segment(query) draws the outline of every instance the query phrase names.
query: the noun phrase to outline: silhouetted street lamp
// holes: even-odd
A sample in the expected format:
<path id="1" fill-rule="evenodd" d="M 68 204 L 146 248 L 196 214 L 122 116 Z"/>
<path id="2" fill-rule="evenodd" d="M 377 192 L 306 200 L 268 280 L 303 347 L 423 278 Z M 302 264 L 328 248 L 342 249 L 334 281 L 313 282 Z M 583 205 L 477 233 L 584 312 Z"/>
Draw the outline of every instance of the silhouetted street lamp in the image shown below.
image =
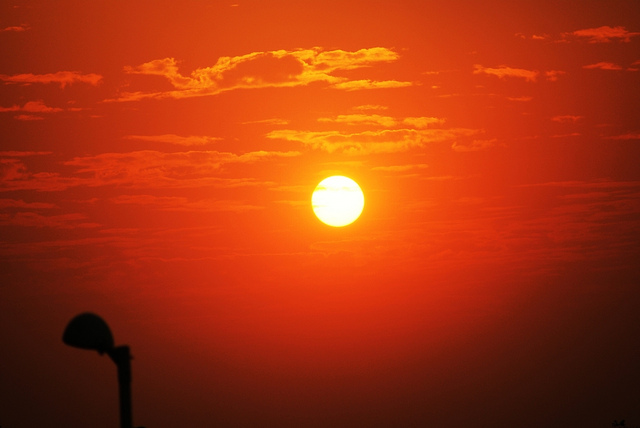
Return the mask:
<path id="1" fill-rule="evenodd" d="M 63 336 L 63 342 L 67 345 L 83 349 L 96 350 L 101 355 L 107 353 L 117 366 L 118 374 L 120 405 L 120 428 L 132 428 L 131 391 L 131 369 L 130 362 L 131 358 L 129 346 L 122 346 L 114 347 L 114 340 L 108 325 L 97 315 L 90 313 L 82 313 L 73 318 L 66 327 Z"/>

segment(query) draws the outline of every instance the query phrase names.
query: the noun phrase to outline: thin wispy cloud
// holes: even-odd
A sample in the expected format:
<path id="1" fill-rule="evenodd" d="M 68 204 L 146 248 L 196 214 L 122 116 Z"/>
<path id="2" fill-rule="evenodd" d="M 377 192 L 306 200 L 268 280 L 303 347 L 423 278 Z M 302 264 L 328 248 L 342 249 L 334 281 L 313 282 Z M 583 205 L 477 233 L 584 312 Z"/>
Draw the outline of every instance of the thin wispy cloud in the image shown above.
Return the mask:
<path id="1" fill-rule="evenodd" d="M 388 110 L 388 106 L 379 105 L 375 104 L 366 104 L 368 105 L 363 105 L 357 106 L 352 109 L 360 111 L 375 110 Z"/>
<path id="2" fill-rule="evenodd" d="M 519 32 L 514 34 L 515 37 L 527 40 L 548 40 L 552 37 L 550 35 L 545 33 L 541 34 L 537 34 L 527 35 L 523 33 Z"/>
<path id="3" fill-rule="evenodd" d="M 550 71 L 545 71 L 544 74 L 547 79 L 548 80 L 554 82 L 558 80 L 560 75 L 561 76 L 567 73 L 565 71 L 557 70 L 548 70 Z"/>
<path id="4" fill-rule="evenodd" d="M 534 98 L 531 96 L 519 96 L 517 97 L 507 97 L 508 100 L 512 101 L 523 102 L 527 102 L 532 100 Z"/>
<path id="5" fill-rule="evenodd" d="M 151 150 L 141 150 L 124 153 L 106 153 L 90 156 L 80 156 L 62 163 L 69 167 L 75 167 L 75 171 L 67 175 L 49 172 L 32 172 L 20 156 L 7 156 L 0 159 L 0 191 L 30 190 L 45 191 L 60 191 L 75 187 L 120 186 L 134 188 L 193 188 L 205 186 L 218 187 L 241 187 L 267 184 L 248 178 L 229 178 L 220 176 L 224 166 L 234 164 L 246 164 L 299 156 L 300 152 L 255 151 L 238 155 L 233 153 L 212 151 L 193 151 L 169 153 Z"/>
<path id="6" fill-rule="evenodd" d="M 609 43 L 614 41 L 625 42 L 627 43 L 631 41 L 631 38 L 640 35 L 640 32 L 630 32 L 623 26 L 609 27 L 611 26 L 603 26 L 595 28 L 591 28 L 573 31 L 572 33 L 565 33 L 565 37 L 570 35 L 585 39 L 590 43 Z"/>
<path id="7" fill-rule="evenodd" d="M 202 146 L 219 141 L 223 138 L 206 136 L 181 136 L 173 134 L 163 134 L 159 135 L 129 135 L 124 137 L 124 139 L 151 142 L 156 142 L 165 143 L 183 146 Z"/>
<path id="8" fill-rule="evenodd" d="M 432 117 L 407 117 L 402 120 L 403 124 L 409 125 L 419 129 L 423 129 L 428 127 L 432 127 L 434 125 L 440 125 L 444 124 L 445 120 L 444 118 Z"/>
<path id="9" fill-rule="evenodd" d="M 310 149 L 325 151 L 331 153 L 335 152 L 356 155 L 375 153 L 389 153 L 402 152 L 431 143 L 450 141 L 460 137 L 464 138 L 482 132 L 481 130 L 458 128 L 443 129 L 435 125 L 441 125 L 446 121 L 442 118 L 432 117 L 415 117 L 397 118 L 375 114 L 349 114 L 332 117 L 319 118 L 318 122 L 352 126 L 364 126 L 368 129 L 357 132 L 349 132 L 343 129 L 339 130 L 324 130 L 320 131 L 285 129 L 272 131 L 267 134 L 266 138 L 299 142 Z"/>
<path id="10" fill-rule="evenodd" d="M 50 107 L 44 104 L 44 102 L 40 100 L 37 101 L 33 101 L 27 102 L 22 106 L 16 105 L 9 107 L 0 107 L 0 112 L 19 112 L 42 113 L 47 113 L 60 112 L 65 110 L 57 107 Z"/>
<path id="11" fill-rule="evenodd" d="M 184 197 L 158 196 L 142 194 L 140 195 L 122 195 L 110 199 L 111 203 L 122 205 L 141 205 L 154 208 L 163 211 L 186 212 L 242 212 L 259 210 L 265 208 L 244 201 L 208 199 L 194 201 Z"/>
<path id="12" fill-rule="evenodd" d="M 29 30 L 30 28 L 29 26 L 25 24 L 20 24 L 22 25 L 14 26 L 10 26 L 0 29 L 0 32 L 23 32 Z"/>
<path id="13" fill-rule="evenodd" d="M 321 48 L 259 52 L 233 57 L 220 57 L 214 66 L 195 69 L 188 77 L 180 73 L 178 61 L 174 58 L 167 58 L 155 60 L 136 66 L 125 66 L 125 73 L 134 74 L 162 76 L 168 80 L 175 90 L 156 92 L 124 92 L 117 98 L 108 101 L 134 101 L 143 99 L 184 98 L 217 94 L 226 91 L 244 88 L 287 87 L 306 85 L 315 82 L 323 82 L 335 88 L 347 90 L 398 87 L 410 85 L 412 83 L 393 81 L 350 80 L 346 77 L 336 75 L 337 71 L 353 70 L 378 64 L 395 61 L 400 57 L 392 50 L 380 46 L 356 51 L 332 50 L 327 51 Z"/>
<path id="14" fill-rule="evenodd" d="M 365 80 L 355 80 L 353 81 L 348 81 L 336 83 L 331 86 L 334 88 L 349 91 L 372 89 L 397 88 L 408 87 L 414 84 L 411 82 L 392 80 L 379 81 Z"/>
<path id="15" fill-rule="evenodd" d="M 245 121 L 241 123 L 244 124 L 259 124 L 278 125 L 286 125 L 290 123 L 290 121 L 285 119 L 277 118 L 271 118 L 269 119 L 256 120 L 250 121 Z"/>
<path id="16" fill-rule="evenodd" d="M 522 78 L 529 82 L 535 82 L 540 72 L 533 70 L 529 70 L 518 68 L 514 68 L 506 66 L 501 66 L 494 68 L 489 67 L 485 67 L 479 64 L 475 64 L 473 74 L 483 74 L 492 75 L 500 78 L 511 77 Z"/>
<path id="17" fill-rule="evenodd" d="M 517 185 L 513 187 L 520 187 L 524 188 L 531 187 L 549 187 L 572 188 L 584 188 L 605 189 L 628 188 L 638 188 L 640 191 L 640 182 L 636 181 L 617 181 L 606 179 L 602 179 L 598 180 L 593 180 L 589 181 L 581 180 L 551 181 L 537 183 Z"/>
<path id="18" fill-rule="evenodd" d="M 0 213 L 0 226 L 24 227 L 51 228 L 60 229 L 95 228 L 101 226 L 97 223 L 87 221 L 87 215 L 82 213 L 71 213 L 55 215 L 45 215 L 31 211 L 22 211 L 15 213 Z"/>
<path id="19" fill-rule="evenodd" d="M 49 155 L 53 153 L 54 152 L 48 151 L 0 151 L 0 158 L 3 157 L 7 157 L 11 158 L 18 157 L 23 157 L 38 156 Z"/>
<path id="20" fill-rule="evenodd" d="M 59 173 L 51 172 L 38 172 L 34 173 L 30 171 L 23 157 L 27 157 L 37 155 L 37 152 L 27 152 L 23 154 L 19 152 L 2 152 L 7 154 L 3 155 L 0 152 L 0 192 L 23 190 L 52 191 L 60 191 L 77 185 L 78 179 L 74 177 L 63 177 Z"/>
<path id="21" fill-rule="evenodd" d="M 318 118 L 318 122 L 333 123 L 337 123 L 351 125 L 364 125 L 381 126 L 386 128 L 390 128 L 400 126 L 408 126 L 420 129 L 442 124 L 446 121 L 442 118 L 432 117 L 410 117 L 399 119 L 393 117 L 374 114 L 350 114 L 348 115 L 341 115 L 331 118 Z"/>
<path id="22" fill-rule="evenodd" d="M 26 202 L 21 199 L 4 199 L 0 198 L 0 209 L 10 208 L 31 209 L 50 209 L 58 207 L 53 203 L 34 202 Z"/>
<path id="23" fill-rule="evenodd" d="M 84 109 L 75 107 L 68 108 L 52 107 L 48 106 L 41 100 L 27 102 L 23 105 L 14 105 L 10 107 L 0 107 L 0 113 L 6 112 L 21 113 L 14 116 L 15 119 L 24 121 L 43 120 L 46 114 L 63 112 L 64 111 L 81 111 Z"/>
<path id="24" fill-rule="evenodd" d="M 351 125 L 376 125 L 386 127 L 392 127 L 397 125 L 397 121 L 392 117 L 374 114 L 370 115 L 364 114 L 352 114 L 348 115 L 339 115 L 333 118 L 317 118 L 318 122 L 339 123 Z"/>
<path id="25" fill-rule="evenodd" d="M 419 170 L 428 168 L 428 164 L 407 164 L 403 165 L 399 165 L 379 166 L 371 168 L 371 170 L 375 171 L 392 172 L 394 173 L 399 172 L 405 172 L 413 170 Z"/>
<path id="26" fill-rule="evenodd" d="M 563 123 L 574 123 L 584 118 L 583 116 L 577 115 L 559 115 L 551 118 L 551 120 L 556 122 Z"/>
<path id="27" fill-rule="evenodd" d="M 623 70 L 623 67 L 617 64 L 609 62 L 600 62 L 596 63 L 583 66 L 583 68 L 588 69 L 614 70 L 615 71 L 619 70 Z"/>
<path id="28" fill-rule="evenodd" d="M 640 132 L 631 132 L 629 133 L 612 136 L 604 137 L 605 139 L 616 140 L 640 140 Z"/>
<path id="29" fill-rule="evenodd" d="M 105 153 L 93 156 L 77 157 L 64 163 L 65 165 L 77 167 L 76 173 L 85 176 L 82 185 L 91 186 L 116 185 L 135 187 L 167 187 L 174 188 L 197 187 L 205 185 L 219 185 L 224 182 L 218 177 L 222 167 L 229 164 L 250 163 L 276 158 L 299 156 L 299 152 L 276 152 L 262 151 L 250 152 L 239 155 L 233 153 L 213 151 L 194 151 L 169 153 L 150 150 L 122 153 Z M 229 185 L 256 184 L 240 179 L 234 182 L 228 181 Z"/>
<path id="30" fill-rule="evenodd" d="M 494 139 L 480 140 L 474 140 L 469 144 L 461 144 L 457 141 L 454 141 L 451 147 L 454 151 L 459 152 L 474 152 L 484 150 L 498 146 L 498 141 L 495 137 Z"/>
<path id="31" fill-rule="evenodd" d="M 73 71 L 61 71 L 61 72 L 42 74 L 33 74 L 29 73 L 25 74 L 9 75 L 0 74 L 0 81 L 3 81 L 7 84 L 31 84 L 38 83 L 45 84 L 54 83 L 59 84 L 61 88 L 74 83 L 86 83 L 95 86 L 102 82 L 103 76 L 91 73 L 85 74 Z"/>
<path id="32" fill-rule="evenodd" d="M 583 135 L 577 132 L 570 132 L 572 133 L 556 134 L 550 135 L 550 138 L 558 138 L 577 137 Z"/>
<path id="33" fill-rule="evenodd" d="M 450 141 L 460 137 L 466 137 L 482 132 L 478 130 L 462 128 L 442 129 L 408 129 L 388 129 L 350 133 L 339 131 L 309 131 L 287 130 L 276 130 L 267 134 L 267 138 L 299 142 L 312 149 L 324 151 L 330 153 L 343 153 L 353 155 L 402 152 L 415 148 L 423 147 L 427 144 Z"/>
<path id="34" fill-rule="evenodd" d="M 635 32 L 627 30 L 624 26 L 618 26 L 612 27 L 607 25 L 598 27 L 582 29 L 568 32 L 563 32 L 554 36 L 546 33 L 538 34 L 532 34 L 516 33 L 514 36 L 526 40 L 543 41 L 558 42 L 563 43 L 585 41 L 592 44 L 601 43 L 612 43 L 614 42 L 629 43 L 633 37 L 640 35 L 640 32 Z"/>
<path id="35" fill-rule="evenodd" d="M 33 121 L 44 120 L 44 117 L 30 114 L 20 114 L 13 117 L 17 120 L 24 121 Z"/>

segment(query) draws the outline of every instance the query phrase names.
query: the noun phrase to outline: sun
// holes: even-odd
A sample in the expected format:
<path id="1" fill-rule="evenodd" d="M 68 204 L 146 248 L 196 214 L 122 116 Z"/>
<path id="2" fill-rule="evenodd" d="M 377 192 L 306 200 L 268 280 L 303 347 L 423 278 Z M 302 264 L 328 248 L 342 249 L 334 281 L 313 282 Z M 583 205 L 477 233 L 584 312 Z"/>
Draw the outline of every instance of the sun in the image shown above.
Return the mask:
<path id="1" fill-rule="evenodd" d="M 364 195 L 358 184 L 353 180 L 344 176 L 331 176 L 321 181 L 315 189 L 312 195 L 312 204 L 313 210 L 318 219 L 329 226 L 338 227 L 342 227 L 352 223 L 361 215 L 364 205 Z"/>

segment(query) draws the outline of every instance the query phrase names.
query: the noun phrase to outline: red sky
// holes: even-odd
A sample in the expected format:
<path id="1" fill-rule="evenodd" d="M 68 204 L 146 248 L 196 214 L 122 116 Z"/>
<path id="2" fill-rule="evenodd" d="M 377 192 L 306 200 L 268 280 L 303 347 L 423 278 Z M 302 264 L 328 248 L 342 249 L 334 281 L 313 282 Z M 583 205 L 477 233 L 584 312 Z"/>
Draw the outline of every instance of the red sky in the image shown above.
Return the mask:
<path id="1" fill-rule="evenodd" d="M 96 312 L 108 322 L 117 343 L 132 346 L 134 424 L 150 427 L 425 427 L 606 427 L 615 419 L 640 426 L 640 265 L 640 4 L 636 1 L 286 1 L 62 2 L 2 2 L 0 13 L 0 343 L 0 425 L 12 426 L 114 427 L 119 423 L 115 367 L 107 357 L 65 346 L 60 337 L 70 318 L 84 311 Z M 362 216 L 350 226 L 332 229 L 314 218 L 310 194 L 320 180 L 338 173 L 358 181 L 367 199 Z"/>

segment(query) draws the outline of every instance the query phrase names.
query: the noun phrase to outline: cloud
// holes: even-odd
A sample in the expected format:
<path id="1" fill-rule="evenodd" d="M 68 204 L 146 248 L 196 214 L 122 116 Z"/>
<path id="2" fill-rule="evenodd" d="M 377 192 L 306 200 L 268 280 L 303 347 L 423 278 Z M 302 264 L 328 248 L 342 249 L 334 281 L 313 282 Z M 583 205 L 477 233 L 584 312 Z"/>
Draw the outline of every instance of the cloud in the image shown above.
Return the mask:
<path id="1" fill-rule="evenodd" d="M 368 105 L 363 105 L 357 106 L 352 109 L 356 110 L 387 110 L 388 106 L 377 105 L 371 104 L 366 104 Z"/>
<path id="2" fill-rule="evenodd" d="M 559 181 L 525 184 L 515 185 L 514 187 L 522 188 L 533 187 L 550 187 L 573 188 L 583 188 L 606 189 L 615 189 L 632 188 L 636 187 L 640 189 L 640 181 L 614 181 L 604 179 L 606 180 L 578 181 L 580 180 L 564 181 Z"/>
<path id="3" fill-rule="evenodd" d="M 420 129 L 428 127 L 435 124 L 439 125 L 444 123 L 446 119 L 434 117 L 408 117 L 403 119 L 403 123 L 409 125 L 413 126 Z"/>
<path id="4" fill-rule="evenodd" d="M 261 124 L 280 125 L 285 125 L 289 124 L 289 120 L 277 118 L 269 118 L 271 119 L 266 119 L 242 122 L 242 124 Z"/>
<path id="5" fill-rule="evenodd" d="M 558 134 L 550 135 L 550 138 L 560 138 L 575 137 L 583 135 L 577 132 L 571 132 L 573 133 L 562 134 Z"/>
<path id="6" fill-rule="evenodd" d="M 530 101 L 534 98 L 530 96 L 520 96 L 518 97 L 507 97 L 507 99 L 511 101 L 526 102 Z"/>
<path id="7" fill-rule="evenodd" d="M 310 148 L 325 151 L 329 153 L 340 152 L 347 154 L 389 153 L 406 151 L 411 149 L 425 146 L 425 144 L 449 141 L 461 137 L 471 136 L 481 131 L 462 128 L 444 129 L 408 129 L 389 129 L 351 133 L 336 131 L 309 131 L 287 130 L 276 130 L 267 134 L 267 138 L 280 139 L 299 142 Z"/>
<path id="8" fill-rule="evenodd" d="M 554 257 L 560 257 L 565 260 L 593 258 L 602 261 L 604 256 L 610 259 L 609 268 L 614 269 L 621 248 L 635 248 L 638 231 L 637 222 L 629 220 L 636 218 L 640 212 L 640 207 L 637 203 L 640 187 L 640 182 L 617 182 L 604 180 L 589 182 L 581 181 L 546 183 L 518 187 L 538 187 L 542 190 L 546 187 L 553 189 L 549 194 L 557 195 L 557 202 L 544 217 L 534 217 L 527 221 L 520 221 L 517 230 L 513 230 L 512 237 L 523 237 L 528 235 L 531 239 L 550 239 L 554 243 L 553 248 L 546 246 L 545 250 L 555 252 Z M 602 245 L 603 241 L 613 245 Z"/>
<path id="9" fill-rule="evenodd" d="M 589 43 L 610 43 L 615 41 L 629 43 L 631 38 L 640 35 L 640 32 L 629 32 L 625 27 L 621 26 L 612 27 L 608 26 L 602 26 L 600 27 L 577 30 L 572 32 L 565 32 L 560 34 L 559 38 L 546 34 L 534 34 L 529 36 L 522 33 L 515 33 L 516 37 L 527 40 L 535 40 L 540 41 L 547 40 L 557 42 L 569 42 L 573 40 L 585 40 Z"/>
<path id="10" fill-rule="evenodd" d="M 495 137 L 494 139 L 484 140 L 473 140 L 471 144 L 467 145 L 462 145 L 455 141 L 453 143 L 451 147 L 454 151 L 461 152 L 469 152 L 485 150 L 493 147 L 497 145 L 497 140 Z"/>
<path id="11" fill-rule="evenodd" d="M 22 115 L 17 115 L 13 117 L 17 120 L 26 121 L 30 121 L 43 120 L 45 119 L 41 116 L 32 115 L 20 114 Z"/>
<path id="12" fill-rule="evenodd" d="M 56 173 L 49 173 L 45 172 L 37 173 L 31 173 L 21 158 L 42 154 L 50 154 L 47 152 L 0 152 L 0 192 L 5 191 L 24 190 L 57 191 L 63 190 L 72 186 L 78 181 L 74 178 L 65 178 Z"/>
<path id="13" fill-rule="evenodd" d="M 77 157 L 64 163 L 65 165 L 78 167 L 77 173 L 87 176 L 81 184 L 89 186 L 118 185 L 138 188 L 143 187 L 159 187 L 178 188 L 197 187 L 205 185 L 216 186 L 222 185 L 231 187 L 258 184 L 250 180 L 242 179 L 231 179 L 225 180 L 218 177 L 223 166 L 230 164 L 245 163 L 251 163 L 276 158 L 298 156 L 300 152 L 272 152 L 262 151 L 250 152 L 240 155 L 226 152 L 208 151 L 195 151 L 168 153 L 148 150 L 123 153 L 105 153 L 93 156 Z"/>
<path id="14" fill-rule="evenodd" d="M 640 140 L 640 132 L 637 132 L 633 133 L 629 133 L 613 136 L 604 137 L 605 139 L 618 140 Z"/>
<path id="15" fill-rule="evenodd" d="M 422 180 L 431 181 L 444 181 L 457 180 L 461 180 L 465 178 L 461 176 L 457 176 L 447 175 L 445 176 L 427 176 L 421 177 Z"/>
<path id="16" fill-rule="evenodd" d="M 44 151 L 37 151 L 39 152 L 33 151 L 4 151 L 0 152 L 0 157 L 23 157 L 36 156 L 49 155 L 53 153 L 54 152 Z"/>
<path id="17" fill-rule="evenodd" d="M 539 73 L 538 71 L 529 70 L 509 67 L 505 66 L 500 66 L 497 68 L 492 68 L 484 67 L 478 64 L 475 64 L 473 74 L 480 74 L 482 73 L 496 76 L 500 78 L 509 77 L 514 77 L 523 78 L 529 82 L 535 82 Z"/>
<path id="18" fill-rule="evenodd" d="M 532 40 L 545 40 L 549 39 L 549 35 L 545 34 L 538 35 L 534 34 L 531 37 Z"/>
<path id="19" fill-rule="evenodd" d="M 612 70 L 621 70 L 624 68 L 616 64 L 609 62 L 599 62 L 592 64 L 583 66 L 583 68 L 588 69 L 593 69 Z"/>
<path id="20" fill-rule="evenodd" d="M 366 114 L 351 114 L 349 115 L 340 115 L 334 118 L 319 118 L 318 121 L 320 122 L 339 123 L 351 125 L 376 125 L 388 128 L 407 125 L 412 127 L 421 129 L 436 124 L 443 124 L 445 120 L 441 118 L 431 117 L 408 117 L 401 120 L 388 116 L 383 116 L 375 114 L 368 115 Z"/>
<path id="21" fill-rule="evenodd" d="M 0 209 L 12 208 L 29 209 L 49 209 L 56 208 L 56 205 L 50 203 L 34 202 L 25 202 L 24 200 L 10 199 L 0 199 Z"/>
<path id="22" fill-rule="evenodd" d="M 374 167 L 371 169 L 375 171 L 394 172 L 406 172 L 411 170 L 420 169 L 424 169 L 428 168 L 428 164 L 408 164 L 406 165 L 400 165 L 382 166 Z"/>
<path id="23" fill-rule="evenodd" d="M 122 138 L 133 140 L 153 142 L 158 142 L 186 146 L 201 146 L 221 140 L 222 138 L 205 136 L 180 136 L 173 134 L 164 134 L 160 135 L 153 135 L 149 136 L 137 135 L 129 135 Z"/>
<path id="24" fill-rule="evenodd" d="M 602 27 L 579 30 L 569 33 L 565 33 L 564 36 L 571 35 L 588 39 L 588 43 L 607 43 L 615 41 L 615 40 L 623 42 L 630 42 L 631 38 L 640 35 L 640 32 L 629 32 L 622 26 L 611 27 L 609 26 L 600 26 Z"/>
<path id="25" fill-rule="evenodd" d="M 579 120 L 584 118 L 583 116 L 575 115 L 559 115 L 551 118 L 551 120 L 556 122 L 563 123 L 574 123 L 578 121 Z"/>
<path id="26" fill-rule="evenodd" d="M 208 199 L 196 201 L 191 201 L 185 197 L 177 197 L 145 195 L 121 195 L 111 199 L 111 203 L 118 204 L 141 205 L 153 207 L 159 210 L 164 211 L 205 212 L 219 212 L 223 211 L 230 212 L 243 212 L 263 209 L 264 207 L 253 205 L 245 202 L 234 200 L 226 200 Z"/>
<path id="27" fill-rule="evenodd" d="M 28 25 L 24 24 L 22 24 L 18 26 L 11 26 L 0 29 L 0 32 L 22 32 L 26 31 L 30 29 Z"/>
<path id="28" fill-rule="evenodd" d="M 10 107 L 0 107 L 0 112 L 23 112 L 29 114 L 21 114 L 14 116 L 15 119 L 24 121 L 35 120 L 41 120 L 44 118 L 36 114 L 41 114 L 56 113 L 64 111 L 80 111 L 84 109 L 80 108 L 69 108 L 49 107 L 41 100 L 40 100 L 26 102 L 23 106 L 18 105 L 14 105 Z"/>
<path id="29" fill-rule="evenodd" d="M 83 74 L 79 72 L 71 71 L 62 71 L 60 72 L 36 75 L 38 74 L 32 74 L 4 75 L 0 74 L 0 80 L 9 83 L 21 83 L 25 84 L 40 83 L 46 84 L 49 83 L 58 83 L 63 89 L 66 85 L 78 82 L 83 83 L 87 83 L 95 86 L 102 80 L 103 76 L 96 74 Z"/>
<path id="30" fill-rule="evenodd" d="M 566 72 L 559 70 L 550 70 L 544 72 L 545 76 L 546 76 L 547 80 L 551 81 L 555 81 L 554 82 L 558 80 L 559 76 L 566 74 Z"/>
<path id="31" fill-rule="evenodd" d="M 383 116 L 375 114 L 371 115 L 361 114 L 351 114 L 349 115 L 340 115 L 334 118 L 318 118 L 319 122 L 341 123 L 351 125 L 377 125 L 385 127 L 393 127 L 398 123 L 394 118 L 387 116 Z"/>
<path id="32" fill-rule="evenodd" d="M 25 227 L 44 227 L 60 229 L 91 228 L 99 227 L 100 225 L 96 223 L 91 223 L 83 221 L 88 217 L 84 214 L 80 213 L 72 213 L 48 216 L 42 215 L 38 213 L 21 211 L 13 214 L 4 213 L 0 213 L 0 226 Z"/>
<path id="33" fill-rule="evenodd" d="M 86 228 L 91 227 L 97 227 L 97 224 L 84 222 L 86 215 L 78 213 L 70 213 L 58 215 L 43 215 L 33 211 L 40 210 L 49 210 L 59 208 L 55 204 L 43 202 L 26 202 L 21 199 L 0 199 L 0 226 L 23 227 L 42 227 L 61 228 L 66 229 L 80 227 Z"/>
<path id="34" fill-rule="evenodd" d="M 547 34 L 533 34 L 530 36 L 528 36 L 523 33 L 517 33 L 513 36 L 523 39 L 540 40 L 547 40 L 551 38 L 551 36 Z"/>
<path id="35" fill-rule="evenodd" d="M 462 137 L 467 137 L 483 131 L 463 128 L 441 129 L 430 128 L 434 125 L 442 125 L 445 119 L 433 117 L 417 117 L 397 118 L 373 114 L 351 114 L 337 116 L 333 118 L 319 118 L 318 122 L 352 125 L 366 125 L 373 129 L 356 132 L 347 132 L 343 130 L 324 130 L 320 131 L 284 129 L 271 131 L 265 136 L 268 138 L 299 142 L 307 147 L 332 153 L 337 152 L 348 154 L 388 153 L 400 152 L 423 146 L 430 143 L 449 141 Z"/>
<path id="36" fill-rule="evenodd" d="M 9 186 L 11 182 L 19 182 L 28 177 L 27 172 L 27 168 L 21 158 L 23 157 L 34 156 L 38 154 L 50 154 L 50 152 L 29 152 L 5 151 L 0 153 L 0 190 L 6 190 Z"/>
<path id="37" fill-rule="evenodd" d="M 410 82 L 405 82 L 393 80 L 380 81 L 364 80 L 355 80 L 353 81 L 347 81 L 333 84 L 332 87 L 338 89 L 349 91 L 369 89 L 396 88 L 412 86 L 414 84 Z"/>
<path id="38" fill-rule="evenodd" d="M 47 113 L 60 112 L 65 109 L 50 107 L 46 106 L 42 100 L 26 102 L 23 106 L 15 105 L 11 107 L 0 107 L 0 112 L 17 112 L 19 111 L 33 113 Z"/>
<path id="39" fill-rule="evenodd" d="M 32 173 L 19 157 L 10 157 L 0 158 L 0 191 L 30 190 L 47 191 L 59 191 L 74 187 L 92 187 L 113 185 L 131 188 L 194 188 L 203 186 L 220 187 L 238 187 L 262 185 L 266 184 L 249 178 L 230 178 L 220 177 L 224 166 L 232 164 L 245 164 L 289 157 L 298 156 L 300 152 L 272 152 L 262 151 L 250 152 L 239 155 L 231 153 L 212 151 L 195 151 L 168 153 L 150 150 L 122 153 L 104 153 L 92 156 L 76 157 L 63 163 L 64 165 L 77 168 L 72 175 L 63 176 L 58 173 L 42 172 Z"/>
<path id="40" fill-rule="evenodd" d="M 314 82 L 324 82 L 336 88 L 348 90 L 406 86 L 409 82 L 360 80 L 350 81 L 347 77 L 335 75 L 338 71 L 352 70 L 398 60 L 398 54 L 388 48 L 376 47 L 355 51 L 333 50 L 327 51 L 317 47 L 312 49 L 286 50 L 258 52 L 232 57 L 220 57 L 213 66 L 195 69 L 189 76 L 181 75 L 176 58 L 167 58 L 155 60 L 136 66 L 125 66 L 125 73 L 165 77 L 175 90 L 159 92 L 124 92 L 118 98 L 108 101 L 133 101 L 149 98 L 159 99 L 168 98 L 183 98 L 218 94 L 225 91 L 243 88 L 288 87 L 307 85 Z"/>
<path id="41" fill-rule="evenodd" d="M 610 62 L 597 62 L 599 63 L 590 64 L 582 67 L 588 69 L 594 69 L 609 70 L 616 71 L 625 70 L 624 66 Z M 640 67 L 640 59 L 630 64 L 630 66 L 626 68 L 626 71 L 639 71 L 638 65 Z"/>

